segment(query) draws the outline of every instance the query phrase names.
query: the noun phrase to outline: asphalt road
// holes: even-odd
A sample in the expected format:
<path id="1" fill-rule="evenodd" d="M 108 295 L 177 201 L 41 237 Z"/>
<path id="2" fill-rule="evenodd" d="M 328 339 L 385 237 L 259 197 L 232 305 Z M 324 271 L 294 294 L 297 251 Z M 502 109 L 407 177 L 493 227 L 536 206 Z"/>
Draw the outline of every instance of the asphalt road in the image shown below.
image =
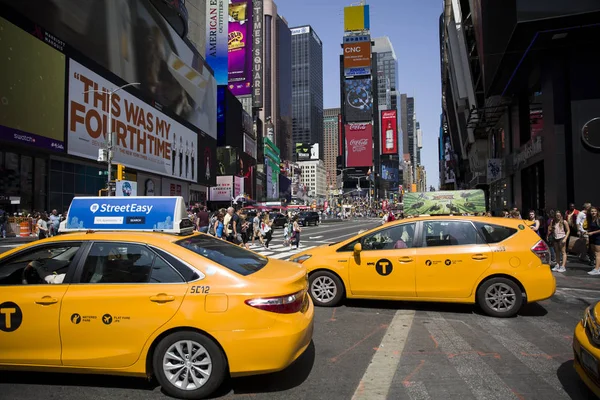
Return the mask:
<path id="1" fill-rule="evenodd" d="M 559 288 L 553 298 L 540 303 L 526 306 L 516 318 L 496 319 L 484 316 L 475 307 L 450 305 L 370 301 L 349 301 L 337 308 L 317 308 L 313 343 L 302 357 L 288 369 L 277 374 L 229 380 L 215 397 L 219 399 L 328 399 L 367 399 L 371 400 L 422 399 L 518 399 L 588 399 L 593 397 L 581 382 L 572 368 L 571 334 L 586 306 L 600 298 L 600 278 L 586 275 L 589 267 L 570 262 L 566 274 L 556 274 Z M 98 376 L 2 372 L 0 376 L 0 399 L 74 399 L 166 399 L 155 383 L 140 379 Z M 376 221 L 361 220 L 306 228 L 303 233 L 307 240 L 302 242 L 308 247 L 344 239 L 363 229 L 377 225 Z"/>

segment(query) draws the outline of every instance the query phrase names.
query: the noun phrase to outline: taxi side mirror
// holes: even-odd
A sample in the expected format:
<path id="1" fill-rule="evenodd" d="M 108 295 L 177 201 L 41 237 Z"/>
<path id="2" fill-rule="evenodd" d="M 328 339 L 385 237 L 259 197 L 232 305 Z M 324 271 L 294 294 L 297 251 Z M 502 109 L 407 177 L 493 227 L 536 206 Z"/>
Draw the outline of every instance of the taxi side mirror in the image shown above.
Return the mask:
<path id="1" fill-rule="evenodd" d="M 362 252 L 362 247 L 361 243 L 356 243 L 353 249 L 356 256 Z"/>

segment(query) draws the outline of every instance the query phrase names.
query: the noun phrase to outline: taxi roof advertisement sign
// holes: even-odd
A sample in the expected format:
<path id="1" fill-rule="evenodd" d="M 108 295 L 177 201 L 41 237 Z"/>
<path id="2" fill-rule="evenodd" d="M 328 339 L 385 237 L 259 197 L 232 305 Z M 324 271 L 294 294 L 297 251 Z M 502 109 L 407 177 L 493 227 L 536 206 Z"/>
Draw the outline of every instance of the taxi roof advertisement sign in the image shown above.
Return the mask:
<path id="1" fill-rule="evenodd" d="M 75 197 L 70 205 L 65 226 L 65 231 L 97 230 L 121 230 L 152 231 L 156 230 L 167 231 L 172 231 L 179 223 L 182 218 L 187 216 L 185 212 L 185 206 L 182 197 L 153 197 L 145 196 L 133 197 Z"/>
<path id="2" fill-rule="evenodd" d="M 113 132 L 115 132 L 114 150 L 114 162 L 137 169 L 193 182 L 197 180 L 198 144 L 198 133 L 186 127 L 127 92 L 122 90 L 112 96 Z M 96 160 L 99 149 L 105 146 L 105 135 L 108 130 L 108 96 L 84 91 L 104 88 L 108 90 L 116 86 L 71 58 L 69 66 L 68 144 L 68 154 Z"/>
<path id="3" fill-rule="evenodd" d="M 425 192 L 405 193 L 403 199 L 403 206 L 405 215 L 443 215 L 456 214 L 460 215 L 464 213 L 481 213 L 486 212 L 486 206 L 485 195 L 483 190 L 469 190 L 447 191 Z"/>

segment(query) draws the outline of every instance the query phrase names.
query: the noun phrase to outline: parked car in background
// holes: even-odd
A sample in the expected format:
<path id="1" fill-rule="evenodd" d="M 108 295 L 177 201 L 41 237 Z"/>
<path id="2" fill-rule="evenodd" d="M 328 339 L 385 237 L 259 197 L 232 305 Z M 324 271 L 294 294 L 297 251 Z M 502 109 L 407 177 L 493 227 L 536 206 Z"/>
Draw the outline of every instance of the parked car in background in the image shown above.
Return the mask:
<path id="1" fill-rule="evenodd" d="M 288 221 L 288 217 L 285 215 L 281 213 L 270 213 L 270 218 L 273 223 L 272 227 L 274 228 L 279 227 L 283 228 Z"/>
<path id="2" fill-rule="evenodd" d="M 305 211 L 298 214 L 299 218 L 298 222 L 302 226 L 315 225 L 315 226 L 319 225 L 320 221 L 320 218 L 318 213 L 313 211 Z"/>

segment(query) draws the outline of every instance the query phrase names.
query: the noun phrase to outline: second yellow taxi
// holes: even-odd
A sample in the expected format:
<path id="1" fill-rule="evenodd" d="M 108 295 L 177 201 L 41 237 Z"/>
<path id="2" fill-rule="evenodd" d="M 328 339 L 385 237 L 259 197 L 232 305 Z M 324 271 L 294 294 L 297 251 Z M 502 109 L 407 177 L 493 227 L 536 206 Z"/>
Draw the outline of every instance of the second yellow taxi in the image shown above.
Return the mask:
<path id="1" fill-rule="evenodd" d="M 489 316 L 508 317 L 515 315 L 526 302 L 540 301 L 553 296 L 557 285 L 550 269 L 550 252 L 544 241 L 521 220 L 500 218 L 436 216 L 412 218 L 393 222 L 360 234 L 343 242 L 314 248 L 294 256 L 291 260 L 306 266 L 309 272 L 309 293 L 317 306 L 336 306 L 345 298 L 465 303 L 477 303 Z"/>

